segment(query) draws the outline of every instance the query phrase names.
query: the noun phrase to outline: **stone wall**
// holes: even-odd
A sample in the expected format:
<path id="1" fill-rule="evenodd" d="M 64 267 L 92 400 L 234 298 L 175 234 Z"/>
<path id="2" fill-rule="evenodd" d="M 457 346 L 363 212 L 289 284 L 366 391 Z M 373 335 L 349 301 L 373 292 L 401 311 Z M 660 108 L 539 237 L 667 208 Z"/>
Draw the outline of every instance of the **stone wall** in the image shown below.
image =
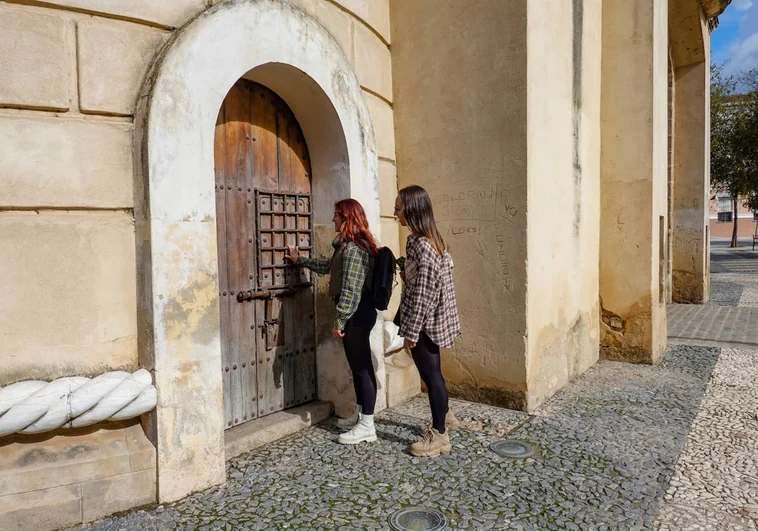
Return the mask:
<path id="1" fill-rule="evenodd" d="M 197 0 L 110 2 L 103 0 L 54 0 L 40 4 L 14 0 L 0 3 L 0 193 L 0 286 L 5 294 L 0 305 L 0 357 L 3 361 L 0 386 L 24 379 L 50 380 L 61 376 L 98 374 L 107 370 L 134 369 L 138 366 L 138 323 L 134 212 L 135 202 L 134 117 L 137 98 L 151 64 L 173 33 L 219 1 Z M 358 77 L 373 124 L 379 160 L 381 222 L 374 229 L 384 243 L 398 252 L 398 233 L 392 214 L 396 183 L 388 0 L 291 0 L 292 4 L 316 19 L 334 36 Z M 31 487 L 0 492 L 0 518 L 24 518 L 18 496 L 63 487 L 42 482 Z M 141 503 L 156 499 L 154 465 L 147 483 L 123 482 L 130 494 L 121 493 L 123 499 Z M 34 440 L 0 440 L 0 459 L 38 445 Z M 94 504 L 93 490 L 71 487 L 71 504 Z M 37 530 L 76 522 L 67 516 L 56 521 L 48 515 L 46 521 L 28 520 Z M 80 434 L 84 443 L 98 447 L 102 429 Z M 99 510 L 79 512 L 78 519 L 92 519 L 113 506 L 104 503 Z M 70 495 L 50 491 L 45 497 L 65 499 Z M 100 478 L 119 476 L 106 470 L 98 473 Z M 48 509 L 59 502 L 39 502 Z M 6 474 L 8 485 L 18 480 Z M 129 459 L 128 452 L 113 459 Z"/>
<path id="2" fill-rule="evenodd" d="M 668 16 L 666 3 L 652 0 L 614 0 L 603 3 L 602 26 L 601 169 L 600 298 L 602 307 L 601 352 L 610 358 L 636 362 L 656 362 L 662 353 L 666 343 L 666 270 L 668 191 L 667 167 L 668 149 Z"/>
<path id="3" fill-rule="evenodd" d="M 528 409 L 533 409 L 591 366 L 597 361 L 599 335 L 598 274 L 600 190 L 600 103 L 601 0 L 546 2 L 534 0 L 529 3 L 528 62 L 528 240 L 528 346 L 527 367 Z"/>
<path id="4" fill-rule="evenodd" d="M 672 0 L 669 7 L 670 11 L 669 37 L 672 45 L 673 76 L 675 88 L 673 105 L 675 110 L 673 124 L 674 140 L 673 151 L 672 230 L 672 300 L 681 303 L 703 303 L 709 300 L 709 273 L 708 210 L 710 187 L 710 55 L 708 22 L 705 14 L 694 1 Z"/>
<path id="5" fill-rule="evenodd" d="M 446 2 L 392 2 L 393 62 L 396 102 L 399 185 L 419 184 L 429 189 L 441 229 L 455 261 L 456 288 L 464 335 L 443 358 L 443 369 L 452 394 L 516 409 L 532 409 L 596 361 L 598 332 L 597 283 L 599 176 L 599 74 L 600 2 L 497 2 L 479 2 L 475 10 Z"/>
<path id="6" fill-rule="evenodd" d="M 527 69 L 526 2 L 480 1 L 475 9 L 437 0 L 392 1 L 393 60 L 399 186 L 418 184 L 427 188 L 432 198 L 438 224 L 454 259 L 456 290 L 463 332 L 454 349 L 443 354 L 443 370 L 451 393 L 466 398 L 514 408 L 524 408 L 526 395 L 527 197 L 526 167 L 527 161 Z"/>
<path id="7" fill-rule="evenodd" d="M 0 232 L 5 259 L 0 267 L 6 295 L 0 308 L 0 326 L 3 330 L 0 357 L 8 363 L 0 378 L 0 385 L 24 378 L 52 379 L 70 374 L 94 374 L 105 369 L 131 369 L 137 365 L 134 232 L 132 221 L 134 170 L 132 156 L 133 114 L 138 91 L 159 47 L 169 39 L 172 29 L 182 25 L 201 12 L 209 2 L 198 0 L 168 2 L 71 1 L 50 2 L 50 8 L 33 7 L 13 2 L 0 2 L 0 64 L 4 73 L 0 82 Z M 388 7 L 386 2 L 349 0 L 339 3 L 322 0 L 293 0 L 293 4 L 311 14 L 333 34 L 354 66 L 372 116 L 380 160 L 382 226 L 377 228 L 386 244 L 397 250 L 397 227 L 391 216 L 396 189 Z"/>

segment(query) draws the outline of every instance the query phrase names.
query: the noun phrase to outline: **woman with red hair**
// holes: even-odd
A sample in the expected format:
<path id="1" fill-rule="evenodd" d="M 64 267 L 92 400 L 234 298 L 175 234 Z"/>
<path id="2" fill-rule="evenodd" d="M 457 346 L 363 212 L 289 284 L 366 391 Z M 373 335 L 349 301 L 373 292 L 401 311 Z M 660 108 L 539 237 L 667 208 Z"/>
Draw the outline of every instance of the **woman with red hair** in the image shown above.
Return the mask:
<path id="1" fill-rule="evenodd" d="M 334 250 L 331 258 L 307 258 L 299 256 L 299 250 L 294 246 L 289 246 L 286 258 L 321 275 L 330 274 L 329 294 L 335 302 L 337 317 L 331 334 L 342 341 L 352 374 L 357 402 L 352 417 L 337 420 L 339 426 L 350 430 L 338 436 L 341 444 L 357 444 L 361 442 L 372 442 L 377 439 L 373 419 L 377 388 L 369 340 L 370 333 L 375 324 L 377 316 L 371 297 L 363 296 L 366 289 L 370 284 L 378 248 L 369 228 L 365 213 L 360 203 L 353 199 L 344 199 L 335 204 L 333 220 L 335 230 L 338 234 L 332 243 Z"/>

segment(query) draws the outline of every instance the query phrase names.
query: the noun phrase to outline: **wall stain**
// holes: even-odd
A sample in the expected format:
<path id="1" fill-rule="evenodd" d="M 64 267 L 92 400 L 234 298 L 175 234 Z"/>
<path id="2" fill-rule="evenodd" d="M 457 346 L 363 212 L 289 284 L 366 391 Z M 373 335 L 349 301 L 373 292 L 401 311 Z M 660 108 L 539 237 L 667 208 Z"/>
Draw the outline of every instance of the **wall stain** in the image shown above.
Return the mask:
<path id="1" fill-rule="evenodd" d="M 581 154 L 581 133 L 582 99 L 583 37 L 584 30 L 583 25 L 584 19 L 583 0 L 573 0 L 572 10 L 573 24 L 573 38 L 572 42 L 573 52 L 572 98 L 573 102 L 572 120 L 573 132 L 573 173 L 574 195 L 574 217 L 573 228 L 575 237 L 579 237 L 581 221 L 581 193 L 582 177 Z"/>

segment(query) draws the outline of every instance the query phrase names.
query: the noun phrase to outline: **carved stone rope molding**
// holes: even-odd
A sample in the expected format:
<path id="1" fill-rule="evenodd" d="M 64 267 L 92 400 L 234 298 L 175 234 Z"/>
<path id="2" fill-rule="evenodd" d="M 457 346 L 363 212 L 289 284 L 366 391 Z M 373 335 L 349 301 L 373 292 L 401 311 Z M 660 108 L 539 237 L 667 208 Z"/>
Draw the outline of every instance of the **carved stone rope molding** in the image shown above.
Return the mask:
<path id="1" fill-rule="evenodd" d="M 74 428 L 83 427 L 106 421 L 118 421 L 136 417 L 155 408 L 157 401 L 157 389 L 153 386 L 151 374 L 143 368 L 131 374 L 123 371 L 108 372 L 91 379 L 86 377 L 64 377 L 51 382 L 37 381 L 22 381 L 0 388 L 0 437 L 15 433 L 35 434 L 62 428 Z"/>

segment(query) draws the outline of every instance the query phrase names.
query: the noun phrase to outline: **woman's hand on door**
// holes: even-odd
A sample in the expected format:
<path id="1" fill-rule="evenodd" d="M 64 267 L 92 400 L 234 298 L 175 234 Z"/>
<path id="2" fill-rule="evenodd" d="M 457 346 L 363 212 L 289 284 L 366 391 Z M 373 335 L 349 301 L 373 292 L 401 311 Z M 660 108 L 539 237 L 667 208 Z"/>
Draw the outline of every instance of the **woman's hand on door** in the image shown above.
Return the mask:
<path id="1" fill-rule="evenodd" d="M 285 253 L 284 258 L 294 263 L 298 260 L 299 256 L 299 251 L 297 247 L 292 245 L 287 245 L 288 251 Z"/>
<path id="2" fill-rule="evenodd" d="M 332 336 L 336 339 L 341 339 L 345 336 L 344 331 L 340 330 L 336 328 L 333 328 L 332 331 Z"/>

